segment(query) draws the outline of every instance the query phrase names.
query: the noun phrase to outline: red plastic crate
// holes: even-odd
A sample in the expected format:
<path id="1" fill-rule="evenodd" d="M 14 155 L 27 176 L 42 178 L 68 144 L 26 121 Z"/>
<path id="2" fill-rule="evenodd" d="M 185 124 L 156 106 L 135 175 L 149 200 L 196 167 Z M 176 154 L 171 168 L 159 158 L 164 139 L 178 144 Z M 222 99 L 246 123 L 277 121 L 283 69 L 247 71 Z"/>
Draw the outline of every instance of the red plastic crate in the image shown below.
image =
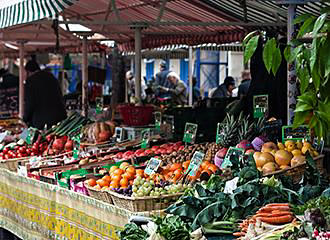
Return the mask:
<path id="1" fill-rule="evenodd" d="M 153 118 L 153 107 L 151 106 L 139 106 L 127 105 L 123 105 L 118 108 L 125 125 L 130 126 L 143 126 L 147 125 L 151 123 Z"/>

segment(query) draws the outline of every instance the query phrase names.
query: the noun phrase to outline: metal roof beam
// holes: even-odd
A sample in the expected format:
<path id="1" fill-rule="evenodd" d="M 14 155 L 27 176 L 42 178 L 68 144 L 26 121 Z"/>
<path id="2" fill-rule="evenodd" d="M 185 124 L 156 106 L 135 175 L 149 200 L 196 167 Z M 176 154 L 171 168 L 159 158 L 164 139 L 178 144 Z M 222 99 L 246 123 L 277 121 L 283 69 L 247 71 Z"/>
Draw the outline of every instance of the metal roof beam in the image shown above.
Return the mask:
<path id="1" fill-rule="evenodd" d="M 159 14 L 156 21 L 158 23 L 160 23 L 162 17 L 164 13 L 165 5 L 166 7 L 167 0 L 162 0 L 161 6 L 160 9 Z"/>
<path id="2" fill-rule="evenodd" d="M 117 21 L 119 21 L 120 23 L 121 20 L 118 9 L 117 8 L 115 0 L 111 0 L 112 4 L 112 8 L 115 13 Z"/>

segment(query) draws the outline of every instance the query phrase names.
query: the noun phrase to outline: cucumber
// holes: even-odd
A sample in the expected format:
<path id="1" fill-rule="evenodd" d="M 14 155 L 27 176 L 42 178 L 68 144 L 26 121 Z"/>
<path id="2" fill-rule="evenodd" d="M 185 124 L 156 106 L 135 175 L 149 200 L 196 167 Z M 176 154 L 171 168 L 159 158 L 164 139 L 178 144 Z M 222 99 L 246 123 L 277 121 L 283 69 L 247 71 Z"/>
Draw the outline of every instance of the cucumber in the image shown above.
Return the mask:
<path id="1" fill-rule="evenodd" d="M 57 134 L 68 124 L 76 117 L 76 114 L 74 113 L 61 122 L 60 123 L 56 128 L 54 132 L 56 134 Z"/>
<path id="2" fill-rule="evenodd" d="M 63 136 L 64 134 L 65 136 L 67 132 L 71 130 L 78 124 L 79 124 L 79 123 L 83 117 L 80 116 L 74 119 L 68 124 L 59 132 L 58 131 L 58 135 Z"/>
<path id="3" fill-rule="evenodd" d="M 78 119 L 80 120 L 76 122 L 75 125 L 74 124 L 71 128 L 64 132 L 64 135 L 71 135 L 69 134 L 75 131 L 83 126 L 83 122 L 86 120 L 84 118 L 80 118 L 82 119 Z"/>

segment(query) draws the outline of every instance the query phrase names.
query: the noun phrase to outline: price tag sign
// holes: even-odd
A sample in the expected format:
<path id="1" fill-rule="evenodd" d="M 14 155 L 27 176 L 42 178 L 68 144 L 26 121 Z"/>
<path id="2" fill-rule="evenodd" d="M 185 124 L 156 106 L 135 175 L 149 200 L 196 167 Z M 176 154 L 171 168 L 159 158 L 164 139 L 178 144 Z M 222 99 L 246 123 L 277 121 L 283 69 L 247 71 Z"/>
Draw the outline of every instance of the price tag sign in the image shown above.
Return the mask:
<path id="1" fill-rule="evenodd" d="M 195 176 L 204 158 L 205 154 L 201 152 L 197 151 L 194 154 L 190 163 L 187 171 L 188 171 L 190 176 Z"/>
<path id="2" fill-rule="evenodd" d="M 195 142 L 198 126 L 197 124 L 190 123 L 186 123 L 185 128 L 183 140 L 183 142 L 188 143 L 193 143 Z"/>
<path id="3" fill-rule="evenodd" d="M 232 166 L 231 157 L 235 156 L 240 157 L 238 156 L 244 155 L 244 151 L 246 151 L 242 148 L 238 148 L 230 147 L 229 150 L 228 150 L 223 162 L 222 161 L 221 168 L 227 168 Z"/>
<path id="4" fill-rule="evenodd" d="M 116 126 L 115 131 L 116 141 L 119 142 L 123 141 L 123 128 L 117 127 Z"/>
<path id="5" fill-rule="evenodd" d="M 27 177 L 27 167 L 26 166 L 18 165 L 18 167 L 17 172 L 19 176 Z"/>
<path id="6" fill-rule="evenodd" d="M 219 144 L 220 140 L 220 135 L 221 137 L 220 133 L 221 129 L 221 123 L 218 123 L 217 125 L 216 140 L 216 144 Z"/>
<path id="7" fill-rule="evenodd" d="M 146 168 L 144 172 L 149 175 L 151 175 L 156 172 L 157 172 L 158 169 L 161 163 L 161 160 L 157 158 L 151 158 L 148 163 Z"/>
<path id="8" fill-rule="evenodd" d="M 96 103 L 96 114 L 101 114 L 103 111 L 104 102 L 103 101 L 103 97 L 98 97 L 95 99 Z"/>
<path id="9" fill-rule="evenodd" d="M 141 133 L 142 142 L 141 144 L 141 148 L 145 149 L 148 148 L 150 137 L 151 133 L 151 129 L 150 128 L 143 130 Z"/>
<path id="10" fill-rule="evenodd" d="M 20 138 L 24 140 L 27 144 L 32 144 L 32 142 L 36 133 L 37 129 L 35 128 L 27 128 L 29 129 L 24 129 L 20 136 Z"/>
<path id="11" fill-rule="evenodd" d="M 82 134 L 79 134 L 73 137 L 74 145 L 73 153 L 73 157 L 75 160 L 79 159 L 79 156 L 80 146 Z"/>
<path id="12" fill-rule="evenodd" d="M 300 126 L 294 129 L 292 126 L 283 126 L 282 129 L 282 142 L 284 142 L 287 140 L 294 140 L 296 141 L 301 140 L 299 141 L 305 140 L 310 141 L 311 137 L 310 128 L 309 130 L 308 126 L 302 125 L 304 126 Z"/>
<path id="13" fill-rule="evenodd" d="M 254 118 L 263 118 L 261 117 L 267 116 L 268 112 L 268 95 L 257 95 L 253 96 L 253 102 L 254 114 L 253 112 Z"/>
<path id="14" fill-rule="evenodd" d="M 159 132 L 160 130 L 161 123 L 162 121 L 162 117 L 161 112 L 155 112 L 155 127 Z"/>

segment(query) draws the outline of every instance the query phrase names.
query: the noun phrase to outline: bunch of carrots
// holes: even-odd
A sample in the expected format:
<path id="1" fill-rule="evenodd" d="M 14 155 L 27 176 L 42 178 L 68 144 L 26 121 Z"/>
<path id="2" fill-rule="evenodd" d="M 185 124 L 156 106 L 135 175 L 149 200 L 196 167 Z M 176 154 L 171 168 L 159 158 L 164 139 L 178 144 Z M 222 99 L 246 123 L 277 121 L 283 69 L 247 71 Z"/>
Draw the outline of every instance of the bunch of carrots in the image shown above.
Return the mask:
<path id="1" fill-rule="evenodd" d="M 294 219 L 294 214 L 292 213 L 290 205 L 287 203 L 273 203 L 265 206 L 259 209 L 255 215 L 250 218 L 243 221 L 239 226 L 241 230 L 241 232 L 237 232 L 233 233 L 234 236 L 239 237 L 243 237 L 247 234 L 248 227 L 251 223 L 255 225 L 257 220 L 259 220 L 262 222 L 273 225 L 277 225 L 286 224 L 292 222 Z"/>

